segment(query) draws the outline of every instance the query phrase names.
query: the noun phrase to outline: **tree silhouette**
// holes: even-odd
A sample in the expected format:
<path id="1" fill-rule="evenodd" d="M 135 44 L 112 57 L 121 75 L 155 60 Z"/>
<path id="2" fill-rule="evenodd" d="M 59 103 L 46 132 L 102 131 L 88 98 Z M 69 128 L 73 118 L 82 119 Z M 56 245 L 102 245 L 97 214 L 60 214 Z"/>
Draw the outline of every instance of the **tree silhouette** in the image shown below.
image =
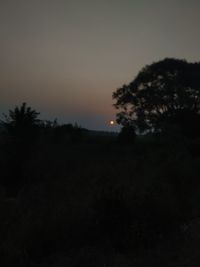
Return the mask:
<path id="1" fill-rule="evenodd" d="M 136 136 L 135 129 L 133 127 L 129 126 L 123 126 L 121 129 L 121 130 L 118 136 L 118 141 L 123 144 L 127 144 L 129 145 L 134 143 Z"/>
<path id="2" fill-rule="evenodd" d="M 174 124 L 178 125 L 181 131 L 190 135 L 200 135 L 200 114 L 200 82 L 199 78 L 200 72 L 200 63 L 188 63 L 187 61 L 170 58 L 167 58 L 163 60 L 144 67 L 130 84 L 124 85 L 113 93 L 113 97 L 116 101 L 115 106 L 119 111 L 117 115 L 117 122 L 123 126 L 132 125 L 141 132 L 149 131 L 163 131 L 168 126 Z"/>
<path id="3" fill-rule="evenodd" d="M 3 121 L 3 125 L 7 132 L 13 137 L 19 138 L 26 139 L 34 135 L 35 130 L 37 125 L 39 124 L 40 120 L 37 118 L 40 113 L 36 112 L 35 110 L 30 107 L 28 107 L 26 103 L 22 103 L 21 107 L 16 106 L 13 110 L 9 110 L 9 115 L 4 114 L 5 120 Z"/>
<path id="4" fill-rule="evenodd" d="M 26 103 L 22 103 L 20 107 L 16 106 L 13 110 L 9 110 L 8 116 L 4 114 L 4 118 L 5 118 L 2 122 L 5 130 L 7 149 L 7 160 L 4 166 L 4 173 L 3 177 L 0 182 L 6 189 L 8 195 L 12 196 L 16 196 L 16 195 L 25 183 L 27 183 L 27 177 L 24 173 L 24 167 L 29 157 L 36 139 L 38 127 L 40 122 L 37 117 L 40 114 L 26 104 Z"/>

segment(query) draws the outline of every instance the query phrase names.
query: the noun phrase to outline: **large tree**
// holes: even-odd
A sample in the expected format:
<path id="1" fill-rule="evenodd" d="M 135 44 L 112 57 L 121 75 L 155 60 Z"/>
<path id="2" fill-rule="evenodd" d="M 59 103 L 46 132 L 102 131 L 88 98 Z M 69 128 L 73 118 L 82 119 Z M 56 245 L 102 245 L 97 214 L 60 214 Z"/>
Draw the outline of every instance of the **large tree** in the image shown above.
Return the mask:
<path id="1" fill-rule="evenodd" d="M 188 131 L 188 135 L 195 134 L 193 135 L 200 134 L 200 67 L 200 63 L 188 63 L 187 61 L 170 58 L 165 59 L 144 67 L 130 84 L 124 85 L 113 93 L 113 97 L 116 101 L 114 105 L 119 111 L 117 114 L 117 119 L 118 123 L 124 126 L 134 126 L 136 130 L 142 132 L 149 131 L 161 131 L 168 125 L 177 125 L 180 129 L 186 133 Z"/>

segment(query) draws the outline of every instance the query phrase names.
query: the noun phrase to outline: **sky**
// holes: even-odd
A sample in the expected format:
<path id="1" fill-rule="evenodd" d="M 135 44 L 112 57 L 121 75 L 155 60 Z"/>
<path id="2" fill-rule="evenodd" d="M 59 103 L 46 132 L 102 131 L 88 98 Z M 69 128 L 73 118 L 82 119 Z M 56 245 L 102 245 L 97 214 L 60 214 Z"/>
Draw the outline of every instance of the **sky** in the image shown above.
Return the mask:
<path id="1" fill-rule="evenodd" d="M 76 123 L 81 126 L 90 129 L 114 131 L 119 129 L 117 125 L 109 125 L 109 120 L 115 120 L 116 111 L 113 105 L 112 93 L 123 85 L 130 83 L 141 69 L 146 65 L 168 57 L 173 57 L 187 60 L 191 62 L 199 61 L 200 53 L 200 0 L 194 0 L 113 0 L 0 0 L 0 114 L 5 113 L 10 109 L 24 102 L 41 113 L 40 118 L 51 120 L 57 118 L 59 123 Z"/>

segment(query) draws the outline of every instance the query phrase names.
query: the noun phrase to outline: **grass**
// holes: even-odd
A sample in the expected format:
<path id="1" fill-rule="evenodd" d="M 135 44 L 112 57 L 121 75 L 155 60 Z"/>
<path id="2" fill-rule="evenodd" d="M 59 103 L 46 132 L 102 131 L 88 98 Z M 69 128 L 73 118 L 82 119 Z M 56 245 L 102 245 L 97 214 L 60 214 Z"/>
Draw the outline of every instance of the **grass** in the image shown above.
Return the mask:
<path id="1" fill-rule="evenodd" d="M 200 261 L 198 253 L 200 235 L 196 234 L 200 231 L 198 220 L 199 212 L 199 191 L 200 187 L 199 174 L 199 156 L 190 152 L 190 144 L 171 144 L 150 138 L 139 138 L 133 145 L 124 145 L 117 143 L 116 137 L 97 136 L 78 141 L 64 140 L 60 141 L 49 138 L 42 138 L 36 142 L 32 148 L 17 150 L 14 145 L 6 146 L 2 145 L 0 166 L 2 170 L 0 204 L 1 221 L 0 234 L 0 256 L 1 266 L 57 266 L 77 266 L 114 266 L 118 267 L 125 266 L 197 266 Z"/>

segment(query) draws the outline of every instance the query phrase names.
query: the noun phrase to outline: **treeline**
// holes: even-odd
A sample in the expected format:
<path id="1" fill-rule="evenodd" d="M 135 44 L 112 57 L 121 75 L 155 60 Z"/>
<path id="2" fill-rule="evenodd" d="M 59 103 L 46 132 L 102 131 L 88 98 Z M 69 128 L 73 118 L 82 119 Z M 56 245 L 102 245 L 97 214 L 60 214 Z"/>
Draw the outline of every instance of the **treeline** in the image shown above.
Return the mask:
<path id="1" fill-rule="evenodd" d="M 82 135 L 88 131 L 74 123 L 74 125 L 70 123 L 62 125 L 58 125 L 57 120 L 51 121 L 45 120 L 41 120 L 37 117 L 41 114 L 30 107 L 29 108 L 25 102 L 20 107 L 16 106 L 13 110 L 9 110 L 9 114 L 7 115 L 4 114 L 4 120 L 1 121 L 1 141 L 4 137 L 4 142 L 9 141 L 25 143 L 28 145 L 28 143 L 33 143 L 36 139 L 44 137 L 45 138 L 52 138 L 52 141 L 63 141 L 63 139 L 70 140 L 76 140 L 81 139 Z"/>

